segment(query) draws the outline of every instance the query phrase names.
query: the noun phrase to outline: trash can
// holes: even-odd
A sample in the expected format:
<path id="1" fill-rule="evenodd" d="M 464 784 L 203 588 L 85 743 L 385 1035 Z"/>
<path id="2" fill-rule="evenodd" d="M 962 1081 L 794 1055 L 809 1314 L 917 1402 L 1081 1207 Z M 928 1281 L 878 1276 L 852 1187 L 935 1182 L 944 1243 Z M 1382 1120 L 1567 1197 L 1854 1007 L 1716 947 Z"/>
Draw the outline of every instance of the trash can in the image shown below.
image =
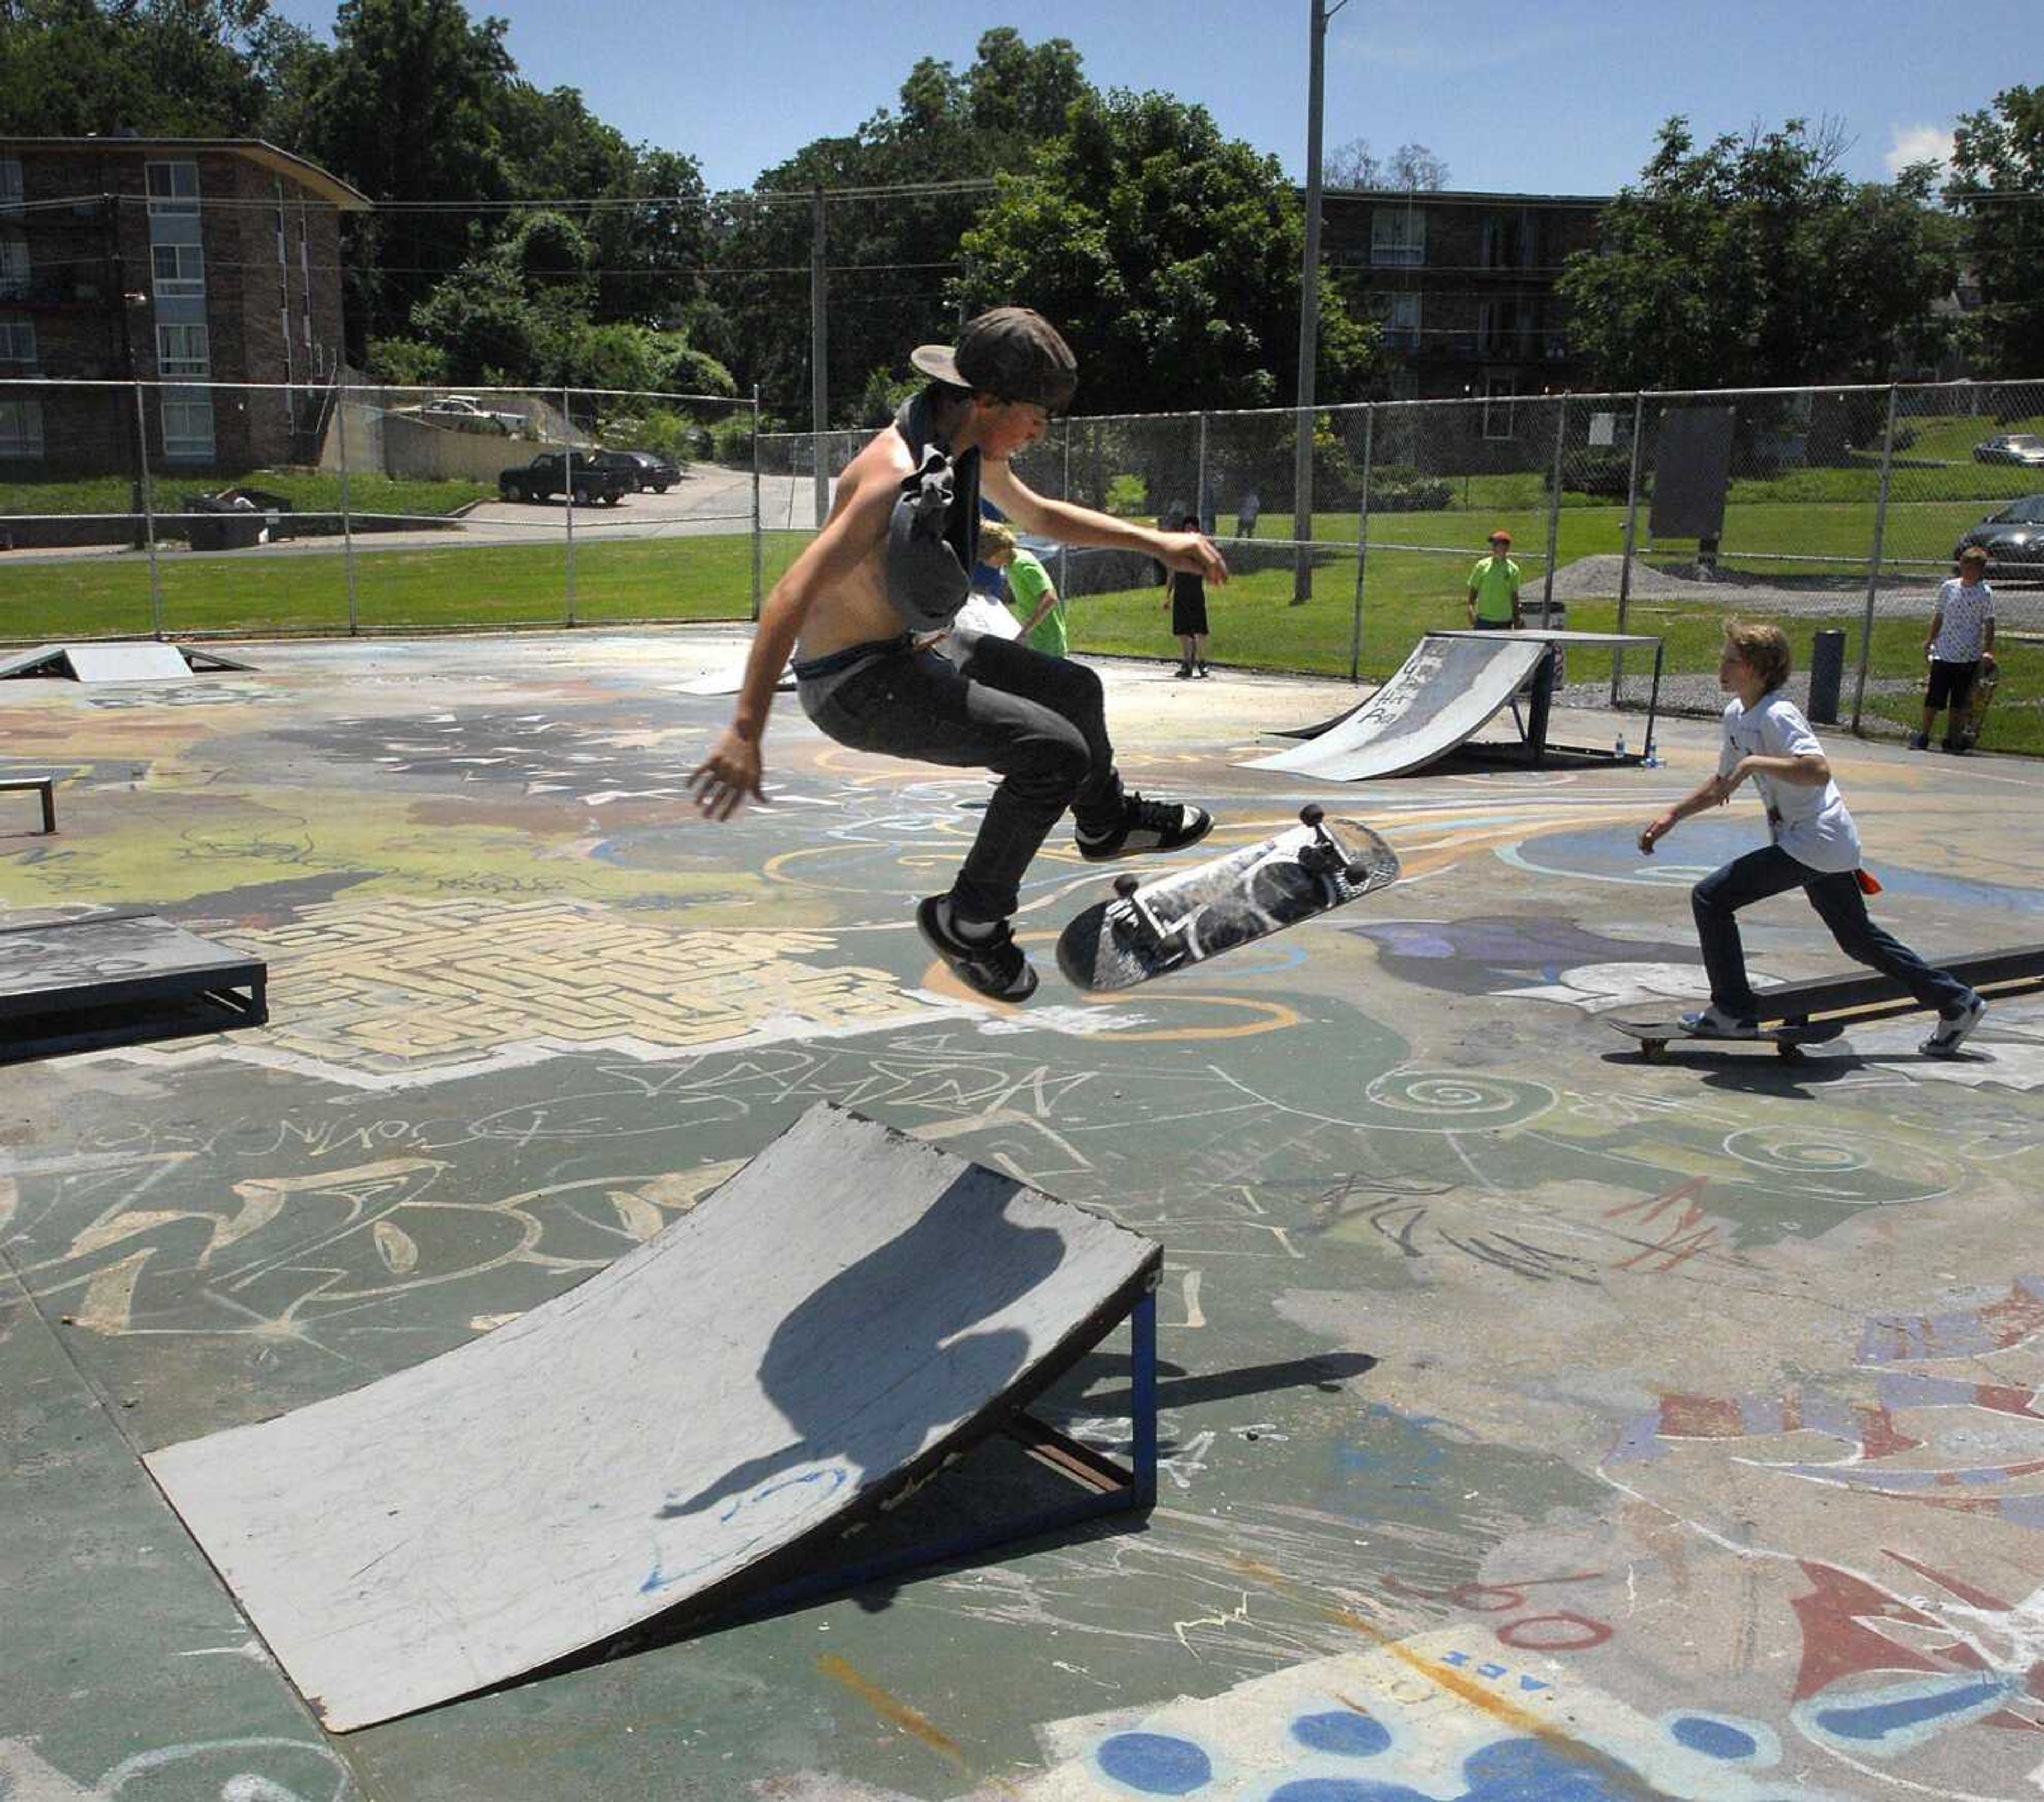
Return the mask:
<path id="1" fill-rule="evenodd" d="M 1844 655 L 1845 632 L 1838 628 L 1818 630 L 1813 636 L 1806 717 L 1814 724 L 1838 724 Z"/>

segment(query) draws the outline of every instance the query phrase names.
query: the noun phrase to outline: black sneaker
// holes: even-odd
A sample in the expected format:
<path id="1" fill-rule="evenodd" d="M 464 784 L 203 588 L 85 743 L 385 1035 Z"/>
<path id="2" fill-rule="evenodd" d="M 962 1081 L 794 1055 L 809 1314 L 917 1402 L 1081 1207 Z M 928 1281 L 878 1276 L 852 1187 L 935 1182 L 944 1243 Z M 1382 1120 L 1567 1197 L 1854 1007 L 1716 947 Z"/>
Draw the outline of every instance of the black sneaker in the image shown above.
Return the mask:
<path id="1" fill-rule="evenodd" d="M 1198 842 L 1212 829 L 1212 818 L 1204 809 L 1191 805 L 1151 801 L 1130 791 L 1124 795 L 1122 820 L 1111 832 L 1096 839 L 1081 832 L 1075 837 L 1081 855 L 1089 861 L 1107 861 L 1125 857 L 1174 851 Z"/>
<path id="2" fill-rule="evenodd" d="M 916 910 L 917 928 L 934 951 L 960 979 L 976 991 L 996 1000 L 1017 1004 L 1029 998 L 1038 987 L 1039 976 L 1015 942 L 1008 923 L 1002 921 L 987 939 L 966 939 L 949 928 L 945 897 L 932 896 L 922 900 Z"/>

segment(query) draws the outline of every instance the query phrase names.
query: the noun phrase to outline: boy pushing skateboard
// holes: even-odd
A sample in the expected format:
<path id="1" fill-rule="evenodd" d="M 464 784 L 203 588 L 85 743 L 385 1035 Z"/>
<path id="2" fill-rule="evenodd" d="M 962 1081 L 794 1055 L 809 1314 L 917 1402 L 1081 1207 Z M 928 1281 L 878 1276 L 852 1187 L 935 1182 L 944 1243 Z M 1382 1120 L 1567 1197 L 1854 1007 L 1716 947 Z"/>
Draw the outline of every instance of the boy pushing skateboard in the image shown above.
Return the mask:
<path id="1" fill-rule="evenodd" d="M 852 748 L 1001 774 L 951 890 L 920 902 L 916 924 L 934 951 L 970 986 L 997 1000 L 1025 1001 L 1039 980 L 1009 929 L 1022 875 L 1060 816 L 1072 810 L 1080 855 L 1093 862 L 1175 850 L 1204 837 L 1212 819 L 1196 805 L 1146 799 L 1124 789 L 1105 728 L 1101 683 L 1093 670 L 992 635 L 951 629 L 976 563 L 981 490 L 1020 528 L 1079 545 L 1131 549 L 1213 582 L 1227 580 L 1226 563 L 1198 532 L 1162 532 L 1034 493 L 1011 471 L 1009 458 L 1043 435 L 1077 389 L 1076 359 L 1054 327 L 1029 309 L 1003 306 L 967 322 L 955 346 L 922 345 L 910 359 L 930 383 L 867 444 L 841 476 L 828 521 L 765 601 L 732 721 L 691 778 L 701 813 L 722 820 L 761 794 L 763 737 L 775 681 L 790 654 L 803 710 L 827 736 Z"/>
<path id="2" fill-rule="evenodd" d="M 1639 847 L 1646 855 L 1681 820 L 1725 802 L 1750 778 L 1765 805 L 1771 841 L 1707 876 L 1691 893 L 1711 993 L 1710 1007 L 1682 1016 L 1684 1031 L 1700 1037 L 1756 1039 L 1760 1004 L 1749 984 L 1735 915 L 1739 909 L 1799 886 L 1846 955 L 1900 982 L 1919 1005 L 1937 1011 L 1937 1025 L 1919 1047 L 1927 1055 L 1953 1057 L 1987 1011 L 1985 1000 L 1955 977 L 1931 966 L 1868 918 L 1860 877 L 1860 840 L 1819 741 L 1798 709 L 1780 692 L 1791 670 L 1788 641 L 1775 625 L 1729 622 L 1718 674 L 1721 688 L 1735 697 L 1726 707 L 1718 771 L 1640 832 Z"/>

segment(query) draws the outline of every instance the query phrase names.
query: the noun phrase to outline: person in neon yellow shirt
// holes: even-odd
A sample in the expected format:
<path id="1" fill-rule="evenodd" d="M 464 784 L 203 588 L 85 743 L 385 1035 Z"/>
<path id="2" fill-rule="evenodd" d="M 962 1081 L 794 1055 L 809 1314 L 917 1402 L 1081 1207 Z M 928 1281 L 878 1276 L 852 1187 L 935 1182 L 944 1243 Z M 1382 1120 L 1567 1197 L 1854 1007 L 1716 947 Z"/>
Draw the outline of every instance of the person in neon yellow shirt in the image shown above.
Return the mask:
<path id="1" fill-rule="evenodd" d="M 1520 567 L 1509 559 L 1510 533 L 1500 528 L 1490 536 L 1490 555 L 1476 561 L 1470 574 L 1466 599 L 1468 621 L 1471 627 L 1486 630 L 1516 629 L 1517 624 L 1517 601 L 1521 584 Z"/>
<path id="2" fill-rule="evenodd" d="M 1010 528 L 997 521 L 984 522 L 980 528 L 980 553 L 983 562 L 1006 573 L 1010 609 L 1021 617 L 1021 640 L 1030 647 L 1052 658 L 1067 655 L 1068 643 L 1065 601 L 1058 595 L 1043 563 L 1031 552 L 1020 545 Z"/>

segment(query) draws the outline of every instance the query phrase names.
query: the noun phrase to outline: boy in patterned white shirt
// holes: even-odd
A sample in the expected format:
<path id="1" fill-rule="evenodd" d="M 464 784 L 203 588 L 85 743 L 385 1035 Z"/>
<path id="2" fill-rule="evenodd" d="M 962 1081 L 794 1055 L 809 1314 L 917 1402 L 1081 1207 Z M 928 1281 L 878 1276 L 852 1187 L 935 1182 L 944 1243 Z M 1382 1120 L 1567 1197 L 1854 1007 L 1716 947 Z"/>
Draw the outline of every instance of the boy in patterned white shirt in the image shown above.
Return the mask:
<path id="1" fill-rule="evenodd" d="M 1914 749 L 1927 749 L 1937 713 L 1949 706 L 1948 728 L 1942 746 L 1949 753 L 1962 754 L 1969 748 L 1965 726 L 1974 683 L 1984 664 L 1992 668 L 1995 626 L 1992 591 L 1985 581 L 1986 552 L 1977 546 L 1969 546 L 1961 555 L 1958 576 L 1942 584 L 1924 648 L 1931 662 L 1920 728 L 1911 741 Z"/>

